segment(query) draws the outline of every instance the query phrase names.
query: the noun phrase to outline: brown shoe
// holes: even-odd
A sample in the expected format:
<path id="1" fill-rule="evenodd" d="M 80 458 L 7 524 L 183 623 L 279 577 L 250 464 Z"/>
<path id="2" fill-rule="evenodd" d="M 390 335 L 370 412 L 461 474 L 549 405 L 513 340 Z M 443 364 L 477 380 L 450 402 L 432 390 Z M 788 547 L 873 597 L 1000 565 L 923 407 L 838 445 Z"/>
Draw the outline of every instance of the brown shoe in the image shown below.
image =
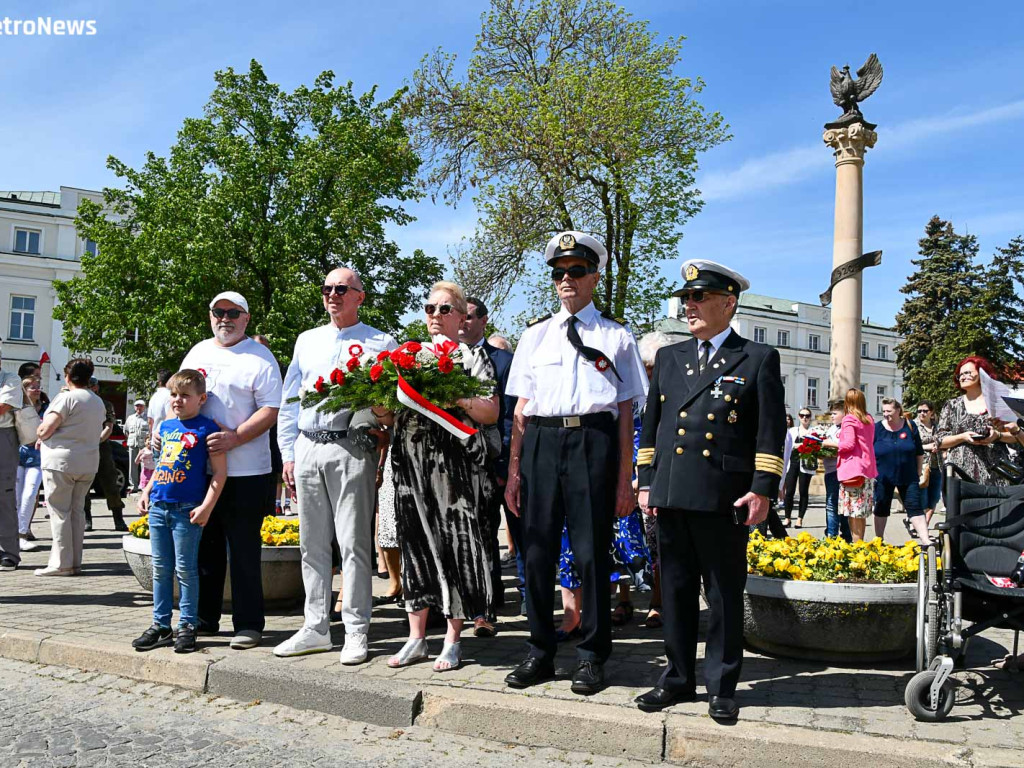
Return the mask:
<path id="1" fill-rule="evenodd" d="M 494 625 L 489 622 L 483 617 L 479 617 L 474 620 L 474 636 L 482 638 L 488 638 L 496 636 L 496 629 Z"/>

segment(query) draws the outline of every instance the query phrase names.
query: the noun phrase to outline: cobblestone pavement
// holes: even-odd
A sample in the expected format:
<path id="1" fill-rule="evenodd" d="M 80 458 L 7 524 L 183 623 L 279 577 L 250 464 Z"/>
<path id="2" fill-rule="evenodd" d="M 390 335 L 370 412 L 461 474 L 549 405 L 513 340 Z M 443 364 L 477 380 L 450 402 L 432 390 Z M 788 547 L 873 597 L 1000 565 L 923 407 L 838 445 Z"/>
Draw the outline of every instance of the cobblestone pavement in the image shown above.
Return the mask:
<path id="1" fill-rule="evenodd" d="M 743 720 L 837 731 L 923 739 L 980 746 L 1024 748 L 1024 694 L 1019 675 L 993 669 L 987 664 L 1013 647 L 1011 632 L 992 631 L 972 642 L 968 651 L 968 671 L 954 673 L 960 685 L 953 719 L 940 725 L 914 722 L 903 704 L 903 690 L 912 673 L 912 660 L 855 667 L 774 658 L 748 652 L 738 695 Z M 151 596 L 140 588 L 125 563 L 119 536 L 113 532 L 110 517 L 96 516 L 97 531 L 86 535 L 84 575 L 77 578 L 36 578 L 31 569 L 45 564 L 47 550 L 25 554 L 22 569 L 0 575 L 0 630 L 18 630 L 85 641 L 106 640 L 112 648 L 124 649 L 151 622 Z M 271 664 L 293 664 L 309 670 L 401 680 L 420 686 L 460 687 L 576 702 L 567 680 L 576 660 L 571 642 L 561 647 L 557 661 L 559 679 L 525 692 L 512 692 L 502 684 L 505 674 L 523 658 L 527 627 L 511 588 L 511 570 L 505 570 L 509 599 L 495 639 L 464 638 L 465 663 L 457 672 L 434 673 L 427 662 L 396 670 L 387 667 L 386 659 L 400 648 L 408 631 L 403 610 L 394 605 L 375 608 L 370 633 L 370 662 L 356 667 L 341 667 L 336 654 L 344 635 L 341 624 L 333 625 L 336 652 L 286 660 L 272 659 L 270 650 L 302 625 L 301 607 L 269 614 L 263 646 L 246 652 Z M 596 703 L 633 708 L 632 699 L 656 680 L 664 661 L 661 631 L 640 627 L 646 608 L 646 596 L 635 595 L 636 615 L 631 625 L 615 630 L 613 655 L 606 669 L 610 687 L 587 700 Z M 200 654 L 211 661 L 236 652 L 228 650 L 230 619 L 225 617 L 220 638 L 200 638 Z M 671 712 L 704 717 L 706 699 L 673 707 Z M 809 532 L 821 536 L 824 515 L 817 505 L 807 514 Z M 49 541 L 49 522 L 39 519 L 33 529 L 44 545 Z M 903 533 L 902 518 L 895 516 L 888 526 L 893 542 Z M 434 629 L 429 636 L 431 653 L 439 653 L 443 630 Z M 150 652 L 168 660 L 175 658 L 168 648 Z M 381 594 L 387 581 L 374 579 L 374 590 Z"/>
<path id="2" fill-rule="evenodd" d="M 423 766 L 430 765 L 495 767 L 508 768 L 575 764 L 607 767 L 628 765 L 625 760 L 547 749 L 518 747 L 418 728 L 388 729 L 259 702 L 239 702 L 111 676 L 0 659 L 0 762 L 5 768 L 155 766 L 166 768 L 241 766 L 248 768 L 287 766 Z"/>

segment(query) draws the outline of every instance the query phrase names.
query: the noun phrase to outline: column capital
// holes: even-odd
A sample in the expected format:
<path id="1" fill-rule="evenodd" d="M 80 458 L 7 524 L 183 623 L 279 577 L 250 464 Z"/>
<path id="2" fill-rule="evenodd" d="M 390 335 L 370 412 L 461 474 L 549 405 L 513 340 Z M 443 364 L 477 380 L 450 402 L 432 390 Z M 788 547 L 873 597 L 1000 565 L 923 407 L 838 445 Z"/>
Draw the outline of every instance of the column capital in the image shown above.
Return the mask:
<path id="1" fill-rule="evenodd" d="M 863 123 L 857 122 L 847 126 L 827 128 L 823 134 L 823 140 L 834 152 L 836 166 L 850 163 L 863 165 L 866 150 L 874 146 L 877 140 L 877 133 Z"/>

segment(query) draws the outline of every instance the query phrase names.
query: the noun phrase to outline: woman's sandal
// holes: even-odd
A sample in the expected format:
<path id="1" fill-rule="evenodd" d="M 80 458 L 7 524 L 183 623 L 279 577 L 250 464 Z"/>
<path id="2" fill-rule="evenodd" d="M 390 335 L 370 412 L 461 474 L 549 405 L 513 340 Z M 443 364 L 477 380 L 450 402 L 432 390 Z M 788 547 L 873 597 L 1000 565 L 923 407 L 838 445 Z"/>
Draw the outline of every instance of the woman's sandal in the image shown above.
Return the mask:
<path id="1" fill-rule="evenodd" d="M 651 606 L 644 624 L 646 628 L 652 629 L 663 628 L 663 621 L 660 612 L 660 606 Z"/>
<path id="2" fill-rule="evenodd" d="M 433 668 L 435 672 L 440 672 L 456 670 L 460 667 L 462 658 L 460 642 L 451 643 L 445 642 L 442 651 L 434 661 Z M 444 664 L 448 666 L 439 666 Z"/>
<path id="3" fill-rule="evenodd" d="M 393 668 L 400 668 L 428 658 L 428 652 L 427 643 L 425 638 L 409 638 L 400 651 L 389 659 L 387 663 L 388 667 Z"/>
<path id="4" fill-rule="evenodd" d="M 625 625 L 631 621 L 634 611 L 633 605 L 629 602 L 622 601 L 618 603 L 611 616 L 611 622 L 613 626 L 620 627 Z"/>
<path id="5" fill-rule="evenodd" d="M 384 594 L 386 595 L 374 596 L 372 599 L 372 605 L 375 607 L 397 603 L 402 600 L 402 590 L 394 594 L 390 595 Z"/>
<path id="6" fill-rule="evenodd" d="M 798 518 L 796 524 L 795 522 L 794 528 L 799 529 L 803 528 L 803 523 L 802 518 Z"/>

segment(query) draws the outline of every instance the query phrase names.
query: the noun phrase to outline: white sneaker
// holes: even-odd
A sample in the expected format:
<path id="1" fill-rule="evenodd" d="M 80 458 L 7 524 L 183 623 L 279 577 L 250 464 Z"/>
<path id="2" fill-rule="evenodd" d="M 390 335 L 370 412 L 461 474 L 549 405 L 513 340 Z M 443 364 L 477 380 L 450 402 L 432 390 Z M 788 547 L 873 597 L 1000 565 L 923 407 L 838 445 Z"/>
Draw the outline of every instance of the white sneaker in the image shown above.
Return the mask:
<path id="1" fill-rule="evenodd" d="M 41 548 L 38 542 L 22 538 L 19 543 L 20 550 L 26 552 L 35 551 Z"/>
<path id="2" fill-rule="evenodd" d="M 48 567 L 37 569 L 34 571 L 34 575 L 39 576 L 60 576 L 62 577 L 75 575 L 74 570 L 69 568 L 69 569 L 52 568 L 48 566 Z"/>
<path id="3" fill-rule="evenodd" d="M 345 638 L 344 646 L 340 653 L 340 663 L 344 665 L 353 665 L 362 663 L 366 661 L 368 657 L 368 641 L 367 634 L 363 633 L 346 633 Z"/>
<path id="4" fill-rule="evenodd" d="M 274 655 L 281 657 L 289 657 L 331 651 L 333 644 L 329 633 L 320 634 L 309 628 L 303 627 L 290 638 L 276 646 L 273 651 Z"/>

